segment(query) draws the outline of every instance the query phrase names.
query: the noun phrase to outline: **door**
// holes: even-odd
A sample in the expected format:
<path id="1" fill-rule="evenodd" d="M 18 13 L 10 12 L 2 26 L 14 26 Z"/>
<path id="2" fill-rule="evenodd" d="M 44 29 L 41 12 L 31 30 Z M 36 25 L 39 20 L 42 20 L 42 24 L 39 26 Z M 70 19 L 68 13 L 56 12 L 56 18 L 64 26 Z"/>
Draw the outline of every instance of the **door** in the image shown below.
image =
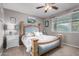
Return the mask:
<path id="1" fill-rule="evenodd" d="M 3 26 L 4 28 L 3 23 L 4 19 L 3 18 L 3 8 L 0 7 L 0 56 L 2 54 L 3 48 L 2 49 L 3 45 L 3 41 L 4 31 Z"/>

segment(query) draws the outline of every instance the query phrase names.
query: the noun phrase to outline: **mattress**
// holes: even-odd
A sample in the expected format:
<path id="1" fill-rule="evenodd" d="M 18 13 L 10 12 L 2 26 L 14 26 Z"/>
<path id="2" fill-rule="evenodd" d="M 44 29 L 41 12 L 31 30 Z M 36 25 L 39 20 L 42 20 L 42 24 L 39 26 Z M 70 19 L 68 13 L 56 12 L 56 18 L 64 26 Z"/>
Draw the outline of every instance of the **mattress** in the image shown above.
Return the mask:
<path id="1" fill-rule="evenodd" d="M 51 41 L 56 40 L 57 37 L 55 36 L 43 35 L 39 36 L 38 35 L 39 42 L 47 42 Z"/>

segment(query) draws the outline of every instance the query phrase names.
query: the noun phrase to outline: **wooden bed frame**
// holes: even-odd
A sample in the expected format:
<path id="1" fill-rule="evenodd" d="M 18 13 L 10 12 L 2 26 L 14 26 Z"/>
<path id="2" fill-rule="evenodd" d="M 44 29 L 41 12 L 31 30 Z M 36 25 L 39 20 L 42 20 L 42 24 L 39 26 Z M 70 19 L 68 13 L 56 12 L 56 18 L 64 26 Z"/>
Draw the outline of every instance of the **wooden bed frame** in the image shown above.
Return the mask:
<path id="1" fill-rule="evenodd" d="M 60 43 L 59 47 L 62 47 L 61 41 L 62 43 L 63 35 L 62 34 L 58 34 L 56 39 L 56 40 L 50 41 L 44 42 L 42 42 L 35 38 L 32 39 L 32 50 L 31 55 L 34 56 L 39 56 L 39 51 L 38 48 L 39 50 L 39 45 L 51 43 L 56 41 L 57 40 L 61 40 L 60 41 Z M 39 26 L 31 25 L 28 25 L 24 26 L 24 28 L 33 27 L 35 27 L 39 29 Z M 41 31 L 39 30 L 38 30 L 36 31 Z M 48 51 L 47 50 L 47 52 L 48 52 Z"/>
<path id="2" fill-rule="evenodd" d="M 39 40 L 34 38 L 33 40 L 32 38 L 32 56 L 39 56 L 39 52 L 38 54 L 39 50 L 38 52 L 38 46 L 41 44 L 46 44 L 54 42 L 57 40 L 60 40 L 60 44 L 59 47 L 62 47 L 62 44 L 61 44 L 63 37 L 64 39 L 63 35 L 59 34 L 58 33 L 56 40 L 44 42 L 37 41 Z"/>

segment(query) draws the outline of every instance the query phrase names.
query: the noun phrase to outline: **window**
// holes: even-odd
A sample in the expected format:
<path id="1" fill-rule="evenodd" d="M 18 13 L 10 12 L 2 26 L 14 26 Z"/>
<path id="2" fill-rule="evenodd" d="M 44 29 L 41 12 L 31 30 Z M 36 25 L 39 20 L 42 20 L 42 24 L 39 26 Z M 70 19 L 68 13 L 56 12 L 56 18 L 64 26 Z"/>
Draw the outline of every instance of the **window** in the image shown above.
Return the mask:
<path id="1" fill-rule="evenodd" d="M 60 32 L 69 32 L 71 28 L 70 27 L 71 24 L 69 23 L 59 23 L 61 24 L 57 24 L 56 27 L 57 27 L 56 30 Z"/>
<path id="2" fill-rule="evenodd" d="M 72 31 L 75 32 L 79 32 L 79 12 L 75 12 L 77 13 L 72 14 Z"/>
<path id="3" fill-rule="evenodd" d="M 71 21 L 70 23 L 71 20 L 70 15 L 65 16 L 59 17 L 58 17 L 56 21 L 55 22 L 55 30 L 58 32 L 70 32 L 71 30 Z"/>
<path id="4" fill-rule="evenodd" d="M 72 31 L 77 32 L 79 32 L 79 21 L 76 21 L 72 22 Z"/>
<path id="5" fill-rule="evenodd" d="M 79 12 L 73 12 L 75 13 L 68 14 L 61 17 L 57 17 L 55 20 L 55 21 L 52 22 L 55 24 L 52 25 L 55 31 L 60 32 L 79 32 Z"/>

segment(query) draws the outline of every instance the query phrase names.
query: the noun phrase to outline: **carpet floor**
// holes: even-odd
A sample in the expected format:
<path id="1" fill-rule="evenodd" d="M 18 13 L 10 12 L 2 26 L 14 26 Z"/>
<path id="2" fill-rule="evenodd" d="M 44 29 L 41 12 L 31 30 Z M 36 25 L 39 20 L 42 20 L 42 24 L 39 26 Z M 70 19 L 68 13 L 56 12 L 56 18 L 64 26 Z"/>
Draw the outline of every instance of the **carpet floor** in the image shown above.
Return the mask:
<path id="1" fill-rule="evenodd" d="M 61 48 L 57 48 L 48 52 L 43 55 L 44 56 L 79 56 L 79 49 L 77 48 L 72 47 L 65 45 Z M 19 46 L 21 47 L 17 47 L 6 49 L 7 50 L 3 51 L 2 56 L 29 56 L 31 55 L 27 52 L 26 51 L 25 47 L 23 46 Z"/>

